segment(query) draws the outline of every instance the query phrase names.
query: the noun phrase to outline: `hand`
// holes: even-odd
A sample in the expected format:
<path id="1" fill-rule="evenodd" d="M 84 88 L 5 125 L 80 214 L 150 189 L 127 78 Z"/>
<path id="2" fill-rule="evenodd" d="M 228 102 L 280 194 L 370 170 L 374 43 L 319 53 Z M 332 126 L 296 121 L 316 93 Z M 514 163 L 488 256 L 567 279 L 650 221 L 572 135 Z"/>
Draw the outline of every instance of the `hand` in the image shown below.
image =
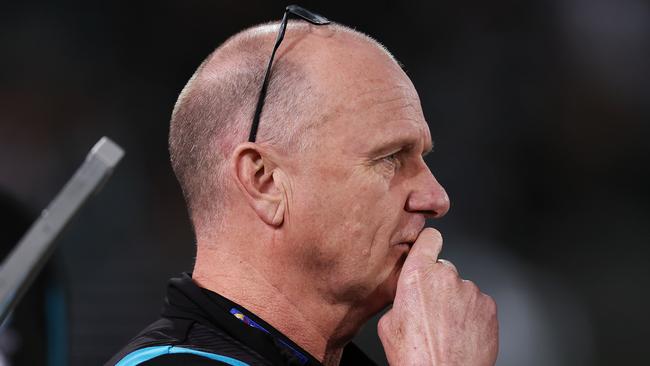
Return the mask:
<path id="1" fill-rule="evenodd" d="M 420 234 L 404 263 L 398 282 L 393 307 L 379 321 L 378 332 L 390 365 L 481 366 L 491 366 L 495 364 L 498 351 L 498 326 L 495 302 L 488 296 L 482 293 L 474 283 L 461 279 L 453 264 L 437 258 L 442 247 L 442 237 L 436 229 L 426 228 Z"/>

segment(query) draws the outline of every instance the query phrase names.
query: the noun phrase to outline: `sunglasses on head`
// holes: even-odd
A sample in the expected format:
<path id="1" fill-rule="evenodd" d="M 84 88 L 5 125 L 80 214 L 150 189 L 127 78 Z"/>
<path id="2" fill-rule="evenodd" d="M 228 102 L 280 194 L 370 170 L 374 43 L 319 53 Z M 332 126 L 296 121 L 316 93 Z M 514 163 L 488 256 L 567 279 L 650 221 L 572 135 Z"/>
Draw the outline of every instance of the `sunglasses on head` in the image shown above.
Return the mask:
<path id="1" fill-rule="evenodd" d="M 273 61 L 277 50 L 279 47 L 284 37 L 290 15 L 296 16 L 314 25 L 325 25 L 330 23 L 329 20 L 322 16 L 296 5 L 288 5 L 285 9 L 277 38 L 268 63 L 265 75 L 257 103 L 248 141 L 251 142 L 255 142 L 260 119 L 264 104 L 270 78 Z"/>

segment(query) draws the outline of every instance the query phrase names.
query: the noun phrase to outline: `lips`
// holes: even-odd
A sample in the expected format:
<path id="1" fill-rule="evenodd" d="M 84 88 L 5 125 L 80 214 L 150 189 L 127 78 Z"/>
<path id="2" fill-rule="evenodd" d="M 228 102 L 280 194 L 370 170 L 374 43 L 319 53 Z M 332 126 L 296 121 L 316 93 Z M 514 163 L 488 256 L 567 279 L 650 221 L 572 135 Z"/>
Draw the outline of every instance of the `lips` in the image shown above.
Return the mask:
<path id="1" fill-rule="evenodd" d="M 424 218 L 417 217 L 415 221 L 411 221 L 400 230 L 395 237 L 397 240 L 393 241 L 394 245 L 407 245 L 410 249 L 419 236 L 424 227 L 425 223 Z"/>
<path id="2" fill-rule="evenodd" d="M 407 245 L 410 247 L 412 246 L 417 239 L 421 230 L 420 228 L 416 233 L 412 235 L 408 235 L 402 238 L 397 244 L 398 245 Z"/>
<path id="3" fill-rule="evenodd" d="M 412 247 L 413 243 L 414 242 L 401 242 L 395 245 L 398 246 L 408 246 L 409 250 Z"/>
<path id="4" fill-rule="evenodd" d="M 402 233 L 395 238 L 398 239 L 394 241 L 394 243 L 403 244 L 407 244 L 412 245 L 417 239 L 422 229 L 418 228 L 417 230 L 409 230 Z"/>

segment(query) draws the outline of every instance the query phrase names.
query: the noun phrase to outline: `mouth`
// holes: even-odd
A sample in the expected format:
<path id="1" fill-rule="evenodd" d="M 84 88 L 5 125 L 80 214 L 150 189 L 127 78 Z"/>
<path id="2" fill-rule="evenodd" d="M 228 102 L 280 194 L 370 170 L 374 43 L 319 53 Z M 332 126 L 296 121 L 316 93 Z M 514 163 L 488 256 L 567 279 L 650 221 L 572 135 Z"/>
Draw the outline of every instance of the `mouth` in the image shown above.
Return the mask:
<path id="1" fill-rule="evenodd" d="M 394 246 L 410 250 L 413 245 L 414 242 L 401 242 L 397 244 Z"/>
<path id="2" fill-rule="evenodd" d="M 424 227 L 424 221 L 415 225 L 410 225 L 401 230 L 397 235 L 395 242 L 398 244 L 395 245 L 412 247 L 414 243 L 418 238 Z"/>

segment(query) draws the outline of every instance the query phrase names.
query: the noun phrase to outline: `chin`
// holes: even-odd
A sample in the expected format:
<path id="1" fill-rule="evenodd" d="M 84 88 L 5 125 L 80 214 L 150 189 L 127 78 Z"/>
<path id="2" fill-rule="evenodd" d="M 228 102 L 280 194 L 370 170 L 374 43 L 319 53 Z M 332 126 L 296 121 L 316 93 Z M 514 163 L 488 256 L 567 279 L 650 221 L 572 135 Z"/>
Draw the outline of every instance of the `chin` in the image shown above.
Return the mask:
<path id="1" fill-rule="evenodd" d="M 393 303 L 396 294 L 398 281 L 404 262 L 406 258 L 406 254 L 403 254 L 394 265 L 388 275 L 382 283 L 380 283 L 370 297 L 372 299 L 368 302 L 372 307 L 375 313 L 382 310 Z"/>

